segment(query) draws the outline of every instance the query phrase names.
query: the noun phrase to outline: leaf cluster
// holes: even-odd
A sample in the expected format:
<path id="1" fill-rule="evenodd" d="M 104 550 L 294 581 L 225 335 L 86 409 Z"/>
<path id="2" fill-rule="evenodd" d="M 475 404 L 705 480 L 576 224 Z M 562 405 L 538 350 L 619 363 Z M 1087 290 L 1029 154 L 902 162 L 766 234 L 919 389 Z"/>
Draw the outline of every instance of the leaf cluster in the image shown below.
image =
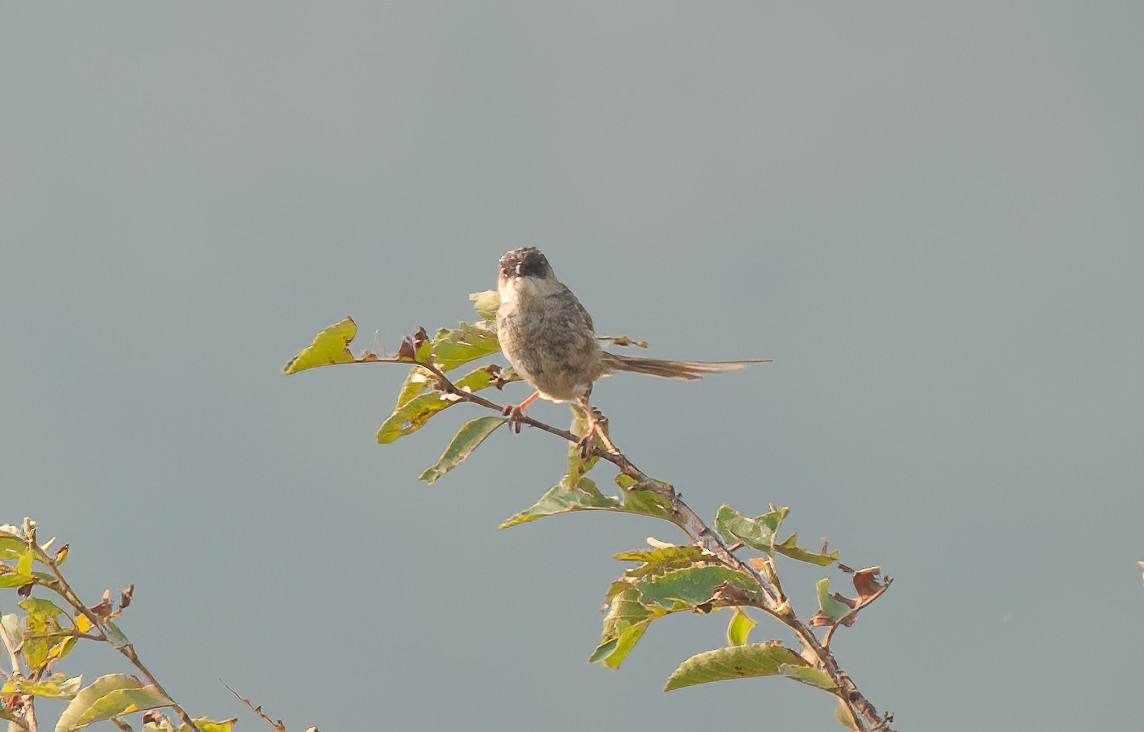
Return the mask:
<path id="1" fill-rule="evenodd" d="M 133 646 L 115 621 L 132 602 L 133 587 L 124 588 L 115 602 L 107 591 L 99 603 L 85 607 L 67 582 L 60 568 L 70 554 L 68 544 L 51 553 L 54 540 L 38 542 L 36 522 L 26 518 L 22 527 L 0 526 L 0 587 L 14 590 L 21 599 L 15 604 L 21 612 L 0 614 L 0 638 L 8 652 L 10 671 L 0 670 L 0 717 L 10 722 L 10 729 L 30 731 L 37 729 L 35 701 L 38 697 L 69 700 L 55 726 L 56 732 L 71 732 L 101 721 L 110 721 L 123 730 L 137 729 L 128 717 L 139 712 L 138 729 L 168 732 L 229 732 L 237 720 L 192 719 L 168 695 L 139 660 Z M 106 643 L 127 657 L 148 679 L 122 673 L 104 674 L 85 687 L 81 675 L 69 676 L 56 669 L 80 640 Z M 176 710 L 183 721 L 176 727 L 159 710 L 166 708 Z"/>

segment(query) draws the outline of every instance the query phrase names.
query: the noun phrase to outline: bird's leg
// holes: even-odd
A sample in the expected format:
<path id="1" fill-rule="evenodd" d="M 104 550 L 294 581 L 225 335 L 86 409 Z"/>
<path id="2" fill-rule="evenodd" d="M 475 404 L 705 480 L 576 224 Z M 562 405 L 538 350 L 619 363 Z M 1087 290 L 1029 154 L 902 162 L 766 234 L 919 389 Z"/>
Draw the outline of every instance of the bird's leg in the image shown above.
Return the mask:
<path id="1" fill-rule="evenodd" d="M 536 391 L 530 396 L 518 405 L 510 405 L 505 407 L 502 413 L 507 417 L 512 426 L 515 433 L 520 433 L 522 421 L 524 415 L 523 412 L 525 408 L 540 396 L 540 392 Z"/>
<path id="2" fill-rule="evenodd" d="M 601 417 L 589 404 L 588 396 L 586 395 L 577 400 L 578 406 L 583 409 L 587 420 L 586 430 L 577 443 L 581 459 L 587 459 L 594 447 L 598 436 L 610 445 L 605 433 L 600 428 Z"/>

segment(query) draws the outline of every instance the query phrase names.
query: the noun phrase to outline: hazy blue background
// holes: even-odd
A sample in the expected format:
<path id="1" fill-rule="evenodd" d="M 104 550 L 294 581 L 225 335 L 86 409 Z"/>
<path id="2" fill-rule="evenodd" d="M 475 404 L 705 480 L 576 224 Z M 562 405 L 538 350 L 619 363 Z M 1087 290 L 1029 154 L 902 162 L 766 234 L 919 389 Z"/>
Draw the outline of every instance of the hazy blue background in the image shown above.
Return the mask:
<path id="1" fill-rule="evenodd" d="M 467 293 L 494 286 L 496 257 L 516 245 L 539 245 L 605 331 L 648 339 L 655 355 L 698 358 L 775 357 L 776 363 L 690 385 L 622 375 L 596 388 L 620 444 L 647 471 L 673 481 L 704 516 L 726 501 L 748 514 L 789 504 L 789 524 L 810 545 L 827 536 L 851 566 L 879 564 L 897 580 L 891 592 L 835 641 L 839 658 L 876 705 L 896 711 L 900 730 L 1135 729 L 1141 692 L 1144 432 L 1144 4 L 1040 3 L 716 3 L 5 3 L 0 10 L 0 228 L 0 523 L 31 515 L 72 545 L 71 575 L 93 603 L 104 587 L 138 586 L 123 627 L 172 692 L 197 713 L 243 717 L 242 729 L 262 728 L 219 683 L 221 677 L 297 729 L 695 729 L 712 725 L 835 730 L 829 698 L 781 679 L 738 682 L 661 694 L 665 676 L 688 655 L 720 645 L 727 617 L 671 617 L 654 626 L 619 673 L 586 664 L 600 632 L 599 599 L 619 567 L 610 553 L 678 535 L 650 521 L 580 513 L 498 533 L 498 521 L 531 503 L 559 477 L 564 447 L 543 434 L 497 435 L 467 465 L 430 488 L 416 481 L 467 414 L 460 408 L 392 447 L 373 444 L 405 370 L 379 365 L 280 376 L 281 365 L 325 326 L 349 314 L 361 325 L 360 346 L 395 346 L 405 332 L 471 318 Z M 815 571 L 786 569 L 798 610 L 812 614 Z M 113 666 L 98 648 L 68 666 L 91 673 Z M 563 424 L 567 407 L 541 404 L 533 414 Z M 753 638 L 788 637 L 765 622 Z"/>

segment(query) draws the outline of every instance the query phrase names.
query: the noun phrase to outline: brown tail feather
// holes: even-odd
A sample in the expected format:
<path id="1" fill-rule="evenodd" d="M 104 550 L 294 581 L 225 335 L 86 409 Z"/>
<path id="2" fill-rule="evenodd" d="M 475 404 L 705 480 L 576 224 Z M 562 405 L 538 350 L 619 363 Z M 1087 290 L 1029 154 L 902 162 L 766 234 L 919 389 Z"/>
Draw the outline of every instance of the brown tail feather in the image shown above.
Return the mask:
<path id="1" fill-rule="evenodd" d="M 708 362 L 655 359 L 604 352 L 603 361 L 605 372 L 628 371 L 669 378 L 679 378 L 691 380 L 698 379 L 708 374 L 741 369 L 752 363 L 767 363 L 771 359 Z"/>

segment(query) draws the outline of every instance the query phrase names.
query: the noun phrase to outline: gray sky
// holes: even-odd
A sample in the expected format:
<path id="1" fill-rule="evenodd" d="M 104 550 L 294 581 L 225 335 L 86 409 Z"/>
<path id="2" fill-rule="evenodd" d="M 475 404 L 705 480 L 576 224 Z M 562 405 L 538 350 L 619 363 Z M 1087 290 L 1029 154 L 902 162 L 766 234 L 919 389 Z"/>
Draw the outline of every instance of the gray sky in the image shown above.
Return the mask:
<path id="1" fill-rule="evenodd" d="M 0 315 L 7 350 L 0 362 L 0 523 L 30 515 L 72 545 L 69 573 L 93 603 L 105 585 L 138 587 L 123 627 L 172 692 L 196 712 L 262 725 L 236 705 L 220 678 L 297 728 L 512 729 L 688 729 L 720 720 L 772 728 L 835 729 L 829 697 L 781 679 L 741 681 L 662 694 L 663 680 L 683 658 L 721 644 L 727 616 L 668 618 L 654 626 L 618 673 L 585 663 L 600 634 L 599 600 L 620 566 L 611 553 L 678 536 L 651 521 L 582 513 L 497 532 L 498 521 L 528 505 L 559 479 L 564 447 L 543 434 L 495 435 L 468 464 L 429 488 L 415 479 L 472 411 L 445 413 L 419 435 L 385 447 L 373 443 L 404 373 L 394 366 L 327 369 L 284 378 L 278 369 L 320 329 L 350 314 L 360 323 L 359 345 L 395 347 L 403 333 L 472 318 L 466 294 L 494 286 L 496 257 L 516 245 L 539 245 L 605 331 L 651 340 L 653 355 L 698 358 L 774 357 L 776 363 L 691 384 L 619 375 L 594 391 L 622 448 L 647 471 L 675 483 L 707 517 L 724 501 L 751 515 L 773 503 L 793 507 L 787 524 L 811 545 L 826 536 L 851 566 L 880 564 L 897 582 L 836 644 L 839 658 L 873 702 L 896 713 L 901 730 L 1128 729 L 1139 723 L 1144 491 L 1144 329 L 1144 135 L 1144 7 L 1137 3 L 770 4 L 766 3 L 129 3 L 7 4 L 0 11 Z M 799 612 L 812 615 L 815 571 L 780 565 Z M 102 651 L 84 652 L 68 669 L 93 677 L 115 665 Z M 533 415 L 563 424 L 567 407 L 539 404 Z M 764 621 L 751 638 L 790 638 Z"/>

